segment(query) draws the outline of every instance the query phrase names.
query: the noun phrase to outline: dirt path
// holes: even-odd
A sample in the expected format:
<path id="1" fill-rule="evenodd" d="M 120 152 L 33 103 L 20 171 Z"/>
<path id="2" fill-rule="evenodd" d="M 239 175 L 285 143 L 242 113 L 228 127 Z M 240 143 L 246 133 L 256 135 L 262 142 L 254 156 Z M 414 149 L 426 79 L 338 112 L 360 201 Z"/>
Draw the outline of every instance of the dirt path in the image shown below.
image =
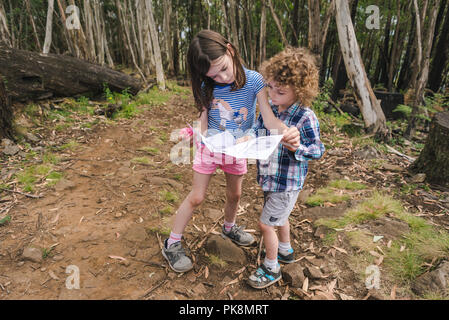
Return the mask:
<path id="1" fill-rule="evenodd" d="M 329 204 L 312 210 L 299 201 L 292 214 L 293 246 L 298 255 L 299 263 L 305 269 L 319 267 L 320 274 L 314 276 L 306 273 L 308 284 L 305 291 L 294 289 L 285 281 L 262 291 L 253 290 L 244 281 L 256 267 L 259 246 L 243 249 L 243 259 L 238 262 L 228 261 L 225 266 L 214 263 L 206 249 L 206 238 L 211 239 L 221 228 L 220 214 L 225 200 L 225 180 L 222 172 L 217 172 L 210 185 L 207 199 L 196 212 L 184 235 L 195 261 L 194 270 L 180 276 L 169 269 L 160 252 L 159 236 L 164 238 L 175 210 L 190 190 L 192 174 L 190 165 L 173 165 L 168 156 L 174 143 L 169 141 L 171 132 L 193 122 L 191 101 L 178 101 L 175 96 L 170 103 L 145 112 L 130 120 L 121 120 L 113 124 L 99 124 L 82 139 L 78 148 L 63 156 L 64 179 L 38 199 L 22 198 L 10 213 L 14 219 L 0 229 L 0 299 L 259 299 L 263 300 L 289 298 L 322 299 L 367 298 L 368 291 L 359 275 L 348 267 L 346 261 L 349 250 L 343 239 L 332 246 L 324 244 L 313 222 L 320 217 L 338 214 L 342 207 Z M 306 187 L 310 192 L 326 184 L 329 180 L 346 176 L 363 179 L 373 187 L 381 187 L 385 180 L 356 166 L 351 159 L 352 150 L 343 148 L 340 154 L 324 156 L 320 161 L 312 163 Z M 238 221 L 249 229 L 260 239 L 257 224 L 263 196 L 255 181 L 256 166 L 251 164 L 245 180 Z M 66 272 L 68 266 L 77 266 L 80 276 L 80 290 L 66 289 L 66 280 L 71 274 Z M 33 262 L 23 258 L 24 248 L 39 247 L 44 253 L 42 261 Z"/>

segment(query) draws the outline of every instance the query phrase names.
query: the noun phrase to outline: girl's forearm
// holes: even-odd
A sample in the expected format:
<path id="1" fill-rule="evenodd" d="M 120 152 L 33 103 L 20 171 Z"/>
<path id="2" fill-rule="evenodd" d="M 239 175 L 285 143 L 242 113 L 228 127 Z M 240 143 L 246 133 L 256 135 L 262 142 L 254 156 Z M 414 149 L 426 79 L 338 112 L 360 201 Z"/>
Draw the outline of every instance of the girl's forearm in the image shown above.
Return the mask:
<path id="1" fill-rule="evenodd" d="M 207 109 L 203 109 L 203 112 L 201 113 L 200 120 L 200 126 L 201 134 L 205 135 L 204 134 L 208 129 L 208 113 Z"/>
<path id="2" fill-rule="evenodd" d="M 264 88 L 258 93 L 257 97 L 259 104 L 260 111 L 262 115 L 264 126 L 269 130 L 278 130 L 279 134 L 283 133 L 288 128 L 282 121 L 275 116 L 269 104 L 266 89 Z"/>

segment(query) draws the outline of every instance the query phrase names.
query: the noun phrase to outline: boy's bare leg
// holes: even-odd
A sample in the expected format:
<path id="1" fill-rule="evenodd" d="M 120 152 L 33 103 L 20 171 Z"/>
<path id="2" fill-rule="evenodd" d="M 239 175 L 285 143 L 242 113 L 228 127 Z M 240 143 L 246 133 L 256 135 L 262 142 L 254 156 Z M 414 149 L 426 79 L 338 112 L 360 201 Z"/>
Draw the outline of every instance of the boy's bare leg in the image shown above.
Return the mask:
<path id="1" fill-rule="evenodd" d="M 266 225 L 260 222 L 259 221 L 259 226 L 261 230 L 262 234 L 264 238 L 264 243 L 266 251 L 266 257 L 270 260 L 277 260 L 278 248 L 278 239 L 276 231 L 274 227 Z"/>
<path id="2" fill-rule="evenodd" d="M 279 232 L 279 241 L 285 243 L 289 243 L 290 241 L 290 225 L 288 220 L 287 218 L 287 222 L 282 226 L 281 226 L 278 228 Z"/>

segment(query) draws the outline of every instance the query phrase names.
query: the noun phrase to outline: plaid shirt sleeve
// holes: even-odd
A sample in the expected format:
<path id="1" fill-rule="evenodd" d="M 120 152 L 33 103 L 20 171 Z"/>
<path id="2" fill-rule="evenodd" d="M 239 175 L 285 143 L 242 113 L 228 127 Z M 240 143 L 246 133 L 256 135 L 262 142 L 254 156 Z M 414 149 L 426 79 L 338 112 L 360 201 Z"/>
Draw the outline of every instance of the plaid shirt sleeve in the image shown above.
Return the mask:
<path id="1" fill-rule="evenodd" d="M 307 161 L 316 159 L 320 159 L 324 153 L 325 148 L 320 139 L 320 129 L 319 122 L 316 116 L 313 112 L 309 112 L 306 116 L 305 120 L 297 126 L 300 133 L 300 145 L 296 152 L 289 151 L 290 156 L 295 158 L 298 161 Z"/>

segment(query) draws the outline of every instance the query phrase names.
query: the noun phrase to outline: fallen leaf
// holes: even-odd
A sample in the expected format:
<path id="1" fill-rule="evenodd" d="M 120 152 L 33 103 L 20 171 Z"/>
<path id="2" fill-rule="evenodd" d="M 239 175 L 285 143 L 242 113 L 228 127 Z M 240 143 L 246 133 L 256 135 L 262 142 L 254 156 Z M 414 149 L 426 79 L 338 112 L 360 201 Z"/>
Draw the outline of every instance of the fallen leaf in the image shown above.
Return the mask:
<path id="1" fill-rule="evenodd" d="M 238 276 L 237 278 L 231 281 L 224 286 L 228 286 L 239 282 L 239 281 L 240 280 Z"/>
<path id="2" fill-rule="evenodd" d="M 115 259 L 123 261 L 127 261 L 128 260 L 124 258 L 119 256 L 110 255 L 109 258 L 114 259 Z"/>
<path id="3" fill-rule="evenodd" d="M 391 291 L 391 292 L 390 296 L 392 300 L 395 300 L 396 298 L 396 291 L 397 287 L 398 286 L 394 285 Z"/>
<path id="4" fill-rule="evenodd" d="M 302 289 L 305 293 L 306 292 L 308 291 L 308 287 L 309 281 L 308 277 L 306 277 L 303 283 Z"/>
<path id="5" fill-rule="evenodd" d="M 338 293 L 342 301 L 343 300 L 355 300 L 355 298 L 351 296 L 347 295 L 343 293 Z"/>
<path id="6" fill-rule="evenodd" d="M 335 288 L 337 283 L 337 279 L 335 279 L 329 283 L 327 289 L 328 287 L 328 291 L 330 292 L 333 292 L 334 288 Z"/>
<path id="7" fill-rule="evenodd" d="M 374 251 L 369 251 L 370 254 L 376 257 L 380 258 L 382 256 L 380 254 Z"/>
<path id="8" fill-rule="evenodd" d="M 334 248 L 340 252 L 346 254 L 348 254 L 346 250 L 345 249 L 334 246 L 332 247 Z"/>
<path id="9" fill-rule="evenodd" d="M 59 212 L 51 222 L 52 224 L 57 222 L 59 220 L 60 214 Z"/>
<path id="10" fill-rule="evenodd" d="M 243 267 L 240 269 L 234 272 L 234 274 L 239 274 L 243 272 L 246 268 L 246 267 L 247 266 Z"/>
<path id="11" fill-rule="evenodd" d="M 209 270 L 207 266 L 205 268 L 205 273 L 204 271 L 205 275 L 205 279 L 207 279 L 209 275 Z"/>
<path id="12" fill-rule="evenodd" d="M 59 277 L 56 276 L 52 270 L 48 270 L 50 271 L 48 272 L 51 278 L 55 280 L 59 280 Z"/>
<path id="13" fill-rule="evenodd" d="M 382 265 L 383 259 L 384 261 L 384 256 L 379 257 L 377 260 L 376 258 L 375 264 L 379 266 L 381 263 Z"/>
<path id="14" fill-rule="evenodd" d="M 383 238 L 385 237 L 383 236 L 374 236 L 373 238 L 373 242 L 377 242 Z"/>

